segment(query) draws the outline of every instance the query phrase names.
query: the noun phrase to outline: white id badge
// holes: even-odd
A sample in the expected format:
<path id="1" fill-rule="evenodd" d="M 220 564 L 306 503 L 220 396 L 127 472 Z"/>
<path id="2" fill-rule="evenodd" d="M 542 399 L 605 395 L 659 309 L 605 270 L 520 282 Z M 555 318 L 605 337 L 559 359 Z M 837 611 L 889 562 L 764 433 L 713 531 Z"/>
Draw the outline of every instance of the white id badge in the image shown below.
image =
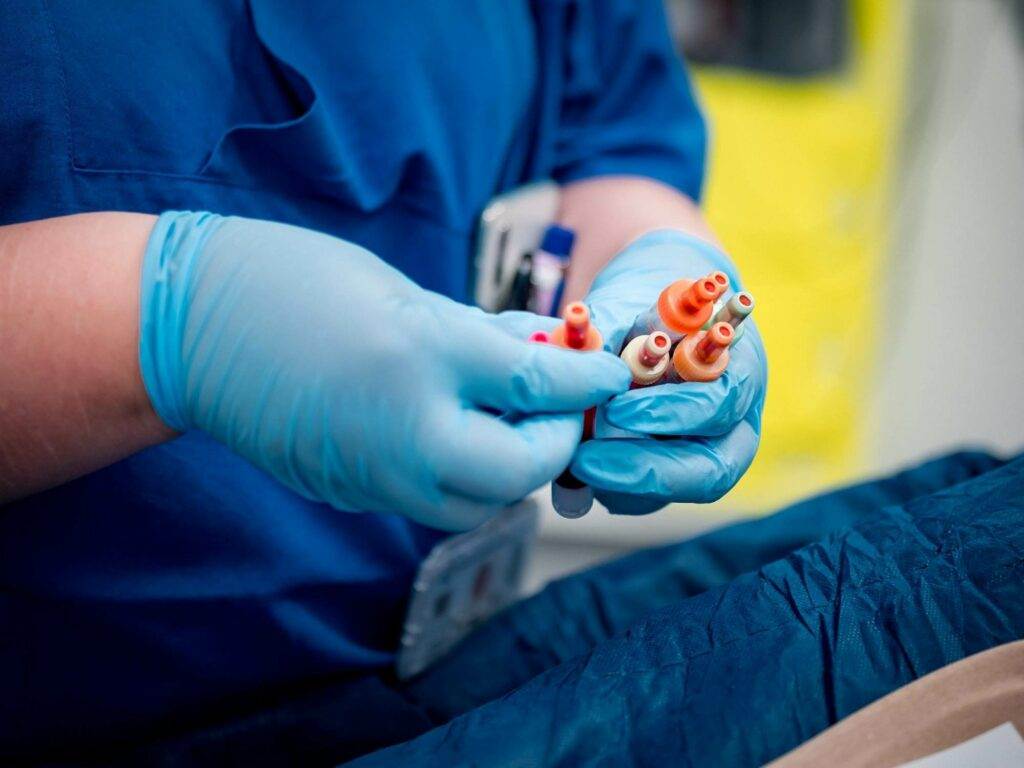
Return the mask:
<path id="1" fill-rule="evenodd" d="M 413 586 L 396 662 L 397 677 L 404 680 L 418 674 L 447 652 L 474 628 L 519 597 L 524 569 L 537 532 L 539 513 L 535 500 L 527 499 L 507 509 L 478 528 L 443 541 L 434 548 L 421 565 Z"/>
<path id="2" fill-rule="evenodd" d="M 478 306 L 489 312 L 497 312 L 507 308 L 514 281 L 525 256 L 538 248 L 548 226 L 556 219 L 560 198 L 560 187 L 550 180 L 521 187 L 493 199 L 481 215 L 478 234 L 475 262 L 476 273 L 474 299 Z"/>

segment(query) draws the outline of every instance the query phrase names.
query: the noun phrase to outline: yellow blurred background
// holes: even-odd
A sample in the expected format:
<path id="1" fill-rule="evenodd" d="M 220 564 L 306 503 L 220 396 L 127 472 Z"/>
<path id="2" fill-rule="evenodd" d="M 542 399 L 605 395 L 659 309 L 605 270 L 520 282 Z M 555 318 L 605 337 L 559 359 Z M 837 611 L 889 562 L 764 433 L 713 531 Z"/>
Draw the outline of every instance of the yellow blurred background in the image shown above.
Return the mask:
<path id="1" fill-rule="evenodd" d="M 890 216 L 908 44 L 908 4 L 889 0 L 855 0 L 850 4 L 851 38 L 847 63 L 836 72 L 800 78 L 757 74 L 735 68 L 694 67 L 696 83 L 712 130 L 705 207 L 711 222 L 757 300 L 756 318 L 770 358 L 769 400 L 758 459 L 731 497 L 734 504 L 765 510 L 778 503 L 863 472 L 868 426 L 862 406 L 872 382 L 865 374 L 874 369 L 885 255 L 893 221 Z"/>

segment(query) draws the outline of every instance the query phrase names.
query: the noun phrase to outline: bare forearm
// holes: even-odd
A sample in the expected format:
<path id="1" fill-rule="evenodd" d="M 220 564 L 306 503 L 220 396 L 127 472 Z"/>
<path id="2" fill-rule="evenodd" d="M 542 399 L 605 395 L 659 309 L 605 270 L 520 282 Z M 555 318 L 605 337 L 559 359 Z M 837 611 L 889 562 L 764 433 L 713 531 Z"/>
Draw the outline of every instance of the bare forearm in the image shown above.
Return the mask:
<path id="1" fill-rule="evenodd" d="M 97 212 L 0 227 L 0 485 L 0 503 L 62 482 L 103 466 L 172 435 L 151 409 L 138 368 L 138 296 L 141 259 L 154 217 L 135 214 Z"/>
<path id="2" fill-rule="evenodd" d="M 628 243 L 645 232 L 660 228 L 680 229 L 710 242 L 715 242 L 714 237 L 695 203 L 677 190 L 650 179 L 626 176 L 610 176 L 583 180 L 566 185 L 563 189 L 559 219 L 562 224 L 574 230 L 577 236 L 565 293 L 565 302 L 583 298 L 597 273 Z"/>

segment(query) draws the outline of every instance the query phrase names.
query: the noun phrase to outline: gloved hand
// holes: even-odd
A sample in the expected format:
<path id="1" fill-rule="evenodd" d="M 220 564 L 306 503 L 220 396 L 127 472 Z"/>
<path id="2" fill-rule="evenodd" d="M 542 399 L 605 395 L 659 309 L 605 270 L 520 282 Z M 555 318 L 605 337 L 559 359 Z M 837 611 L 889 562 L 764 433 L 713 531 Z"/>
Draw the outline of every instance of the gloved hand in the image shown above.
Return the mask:
<path id="1" fill-rule="evenodd" d="M 569 463 L 580 437 L 582 411 L 628 388 L 629 372 L 623 363 L 607 353 L 580 354 L 524 341 L 540 319 L 524 313 L 495 317 L 424 290 L 367 251 L 351 243 L 293 226 L 210 214 L 169 212 L 158 218 L 145 253 L 141 285 L 140 363 L 143 380 L 156 413 L 174 430 L 203 429 L 299 493 L 342 510 L 398 511 L 428 525 L 452 530 L 469 528 L 553 478 Z M 495 416 L 496 411 L 521 414 L 517 418 Z"/>
<path id="2" fill-rule="evenodd" d="M 755 325 L 747 318 L 743 337 L 731 349 L 727 371 L 716 382 L 666 384 L 633 390 L 618 396 L 600 411 L 594 439 L 580 446 L 572 464 L 573 474 L 594 488 L 596 497 L 614 513 L 645 514 L 671 502 L 712 502 L 728 491 L 749 467 L 758 446 L 767 375 L 765 351 Z M 674 230 L 661 230 L 642 236 L 611 261 L 597 277 L 586 300 L 595 323 L 604 335 L 606 348 L 618 352 L 637 315 L 651 307 L 663 288 L 676 279 L 700 277 L 716 269 L 728 273 L 734 291 L 742 289 L 735 267 L 720 251 L 703 241 Z M 659 438 L 626 437 L 615 428 Z"/>

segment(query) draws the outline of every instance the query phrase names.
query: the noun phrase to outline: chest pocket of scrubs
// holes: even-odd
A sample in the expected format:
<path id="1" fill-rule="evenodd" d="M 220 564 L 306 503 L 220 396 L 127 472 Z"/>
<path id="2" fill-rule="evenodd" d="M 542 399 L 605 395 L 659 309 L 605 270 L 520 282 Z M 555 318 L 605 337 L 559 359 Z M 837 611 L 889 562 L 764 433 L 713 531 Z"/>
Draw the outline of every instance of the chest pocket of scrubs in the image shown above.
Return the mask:
<path id="1" fill-rule="evenodd" d="M 52 2 L 50 10 L 66 76 L 73 165 L 77 171 L 150 173 L 332 197 L 361 210 L 373 210 L 395 195 L 435 200 L 439 192 L 456 198 L 473 176 L 489 195 L 501 170 L 505 148 L 522 118 L 532 88 L 533 50 L 526 4 L 437 0 L 428 7 L 397 0 L 374 0 L 374 4 L 274 0 L 119 3 L 101 0 L 90 5 Z"/>
<path id="2" fill-rule="evenodd" d="M 289 125 L 307 116 L 315 97 L 302 75 L 271 54 L 259 41 L 244 3 L 188 0 L 184 2 L 92 3 L 50 2 L 48 9 L 64 72 L 72 163 L 76 170 L 108 172 L 148 173 L 177 176 L 202 176 L 213 150 L 224 135 L 237 125 Z"/>

